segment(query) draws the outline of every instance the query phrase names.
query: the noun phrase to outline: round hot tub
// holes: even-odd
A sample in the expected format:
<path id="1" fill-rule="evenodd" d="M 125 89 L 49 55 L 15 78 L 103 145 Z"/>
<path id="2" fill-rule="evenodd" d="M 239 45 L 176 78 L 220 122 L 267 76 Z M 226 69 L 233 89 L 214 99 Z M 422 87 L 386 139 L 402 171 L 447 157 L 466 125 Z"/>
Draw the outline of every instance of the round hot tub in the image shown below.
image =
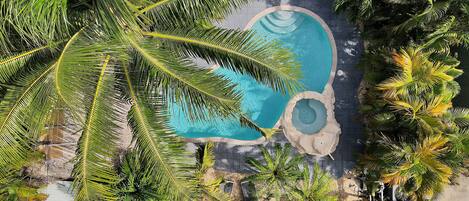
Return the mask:
<path id="1" fill-rule="evenodd" d="M 318 100 L 314 99 L 303 99 L 298 101 L 297 101 L 292 113 L 292 123 L 295 128 L 302 133 L 308 135 L 317 133 L 326 125 L 327 119 L 327 112 L 326 108 L 323 103 Z"/>

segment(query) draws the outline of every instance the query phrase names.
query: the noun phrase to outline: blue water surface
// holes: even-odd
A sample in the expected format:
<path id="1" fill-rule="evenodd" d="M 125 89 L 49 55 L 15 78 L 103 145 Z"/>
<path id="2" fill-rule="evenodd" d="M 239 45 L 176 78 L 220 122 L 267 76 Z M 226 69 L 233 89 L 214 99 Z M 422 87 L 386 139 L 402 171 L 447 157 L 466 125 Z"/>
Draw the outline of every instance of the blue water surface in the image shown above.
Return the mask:
<path id="1" fill-rule="evenodd" d="M 300 81 L 305 87 L 305 91 L 311 91 L 322 92 L 329 78 L 332 64 L 332 48 L 327 34 L 319 22 L 312 17 L 303 13 L 290 11 L 277 11 L 260 18 L 251 28 L 269 39 L 281 41 L 282 44 L 296 54 L 297 59 L 300 63 L 303 77 Z M 257 83 L 253 78 L 222 68 L 218 68 L 215 73 L 222 75 L 230 79 L 233 83 L 237 84 L 236 89 L 243 94 L 243 99 L 241 105 L 243 111 L 255 122 L 260 126 L 266 128 L 272 128 L 279 119 L 283 112 L 290 97 L 289 95 L 282 95 L 261 84 Z M 237 120 L 226 120 L 216 119 L 206 122 L 191 122 L 178 105 L 172 104 L 170 107 L 170 124 L 178 135 L 188 138 L 196 138 L 219 137 L 241 140 L 254 140 L 262 136 L 261 134 L 250 128 L 242 127 Z"/>
<path id="2" fill-rule="evenodd" d="M 326 125 L 327 121 L 327 110 L 322 102 L 314 99 L 303 99 L 296 102 L 296 104 L 293 109 L 292 114 L 292 123 L 295 128 L 299 131 L 305 134 L 311 135 L 316 133 Z"/>

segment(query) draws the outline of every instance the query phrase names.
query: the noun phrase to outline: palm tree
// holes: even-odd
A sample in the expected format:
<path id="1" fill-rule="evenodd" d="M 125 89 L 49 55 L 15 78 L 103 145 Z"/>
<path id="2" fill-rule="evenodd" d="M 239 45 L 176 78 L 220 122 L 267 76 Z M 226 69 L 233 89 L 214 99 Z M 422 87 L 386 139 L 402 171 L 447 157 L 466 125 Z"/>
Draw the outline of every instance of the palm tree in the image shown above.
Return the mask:
<path id="1" fill-rule="evenodd" d="M 446 127 L 443 122 L 441 117 L 445 115 L 452 104 L 445 102 L 441 96 L 437 96 L 427 100 L 425 99 L 411 96 L 409 97 L 403 97 L 403 100 L 397 100 L 389 101 L 390 107 L 395 110 L 401 113 L 404 120 L 408 120 L 411 124 L 416 123 L 418 126 L 418 131 L 421 133 L 434 133 L 432 132 L 445 129 Z"/>
<path id="2" fill-rule="evenodd" d="M 228 194 L 227 194 L 220 189 L 220 185 L 223 181 L 223 177 L 218 177 L 215 175 L 215 171 L 213 166 L 215 165 L 215 158 L 214 151 L 215 143 L 211 142 L 208 142 L 204 145 L 199 145 L 196 153 L 197 155 L 197 169 L 196 176 L 199 181 L 199 185 L 202 191 L 205 196 L 203 200 L 224 201 L 230 201 L 231 199 Z"/>
<path id="3" fill-rule="evenodd" d="M 337 12 L 348 12 L 350 18 L 354 21 L 363 21 L 368 19 L 372 16 L 374 11 L 374 7 L 373 3 L 376 3 L 372 0 L 335 0 L 334 3 L 334 10 Z"/>
<path id="4" fill-rule="evenodd" d="M 393 59 L 395 64 L 398 68 L 398 73 L 379 84 L 378 89 L 383 90 L 385 99 L 398 100 L 402 98 L 402 97 L 415 96 L 426 98 L 426 94 L 431 96 L 440 95 L 446 99 L 444 100 L 450 100 L 459 93 L 459 85 L 453 80 L 458 76 L 462 74 L 462 70 L 456 69 L 456 65 L 451 65 L 440 62 L 434 62 L 429 59 L 431 52 L 426 52 L 421 49 L 421 47 L 410 47 L 393 54 Z"/>
<path id="5" fill-rule="evenodd" d="M 452 170 L 443 159 L 444 155 L 448 152 L 447 147 L 448 139 L 440 135 L 436 135 L 427 137 L 413 145 L 405 143 L 396 144 L 386 139 L 383 146 L 385 146 L 383 155 L 379 156 L 382 170 L 381 179 L 384 183 L 399 186 L 414 200 L 423 200 L 431 198 L 438 192 L 441 191 L 443 186 L 449 183 L 449 180 L 452 175 Z"/>
<path id="6" fill-rule="evenodd" d="M 302 201 L 337 201 L 338 197 L 333 192 L 336 187 L 333 179 L 327 172 L 323 171 L 316 162 L 313 167 L 313 171 L 311 173 L 308 162 L 303 164 L 302 179 L 298 186 L 291 192 L 292 196 L 295 200 Z"/>
<path id="7" fill-rule="evenodd" d="M 152 167 L 150 167 L 147 161 L 143 158 L 142 153 L 137 152 L 134 150 L 128 150 L 123 155 L 122 159 L 116 164 L 116 168 L 119 178 L 117 185 L 116 183 L 117 193 L 119 200 L 134 201 L 143 200 L 160 200 L 166 196 L 159 191 L 159 183 L 156 183 L 152 175 Z M 198 183 L 197 185 L 200 186 L 200 192 L 206 195 L 203 200 L 229 201 L 230 197 L 219 189 L 222 178 L 216 178 L 212 179 L 207 176 L 206 175 L 209 169 L 213 168 L 214 162 L 213 150 L 214 144 L 210 142 L 202 145 L 197 149 L 198 158 L 197 163 L 197 169 L 194 173 Z"/>
<path id="8" fill-rule="evenodd" d="M 469 47 L 469 33 L 468 35 L 469 27 L 469 4 L 462 6 L 462 12 L 464 12 L 463 16 L 457 19 L 455 16 L 451 16 L 446 20 L 437 25 L 435 31 L 427 35 L 422 45 L 425 49 L 440 52 L 448 54 L 452 46 L 462 46 Z"/>
<path id="9" fill-rule="evenodd" d="M 455 45 L 469 45 L 468 27 L 469 7 L 469 3 L 464 0 L 334 0 L 334 8 L 336 11 L 346 13 L 352 21 L 356 22 L 364 27 L 365 35 L 371 46 L 379 47 L 383 46 L 395 48 L 408 45 L 408 42 L 421 45 L 426 49 L 440 52 L 449 53 L 449 47 Z"/>
<path id="10" fill-rule="evenodd" d="M 445 123 L 449 126 L 447 127 L 455 129 L 454 128 L 461 129 L 469 127 L 469 109 L 467 108 L 452 108 L 443 116 Z"/>
<path id="11" fill-rule="evenodd" d="M 402 23 L 395 27 L 396 32 L 397 31 L 408 31 L 415 28 L 422 26 L 427 25 L 430 23 L 440 19 L 443 18 L 450 7 L 452 3 L 460 1 L 458 0 L 446 0 L 438 1 L 430 0 L 426 0 L 427 5 L 426 6 L 422 11 L 417 13 Z M 426 1 L 421 1 L 424 2 Z"/>
<path id="12" fill-rule="evenodd" d="M 431 31 L 423 35 L 421 46 L 428 50 L 445 53 L 449 55 L 451 46 L 458 46 L 460 45 L 469 46 L 469 36 L 467 33 L 469 30 L 469 5 L 467 1 L 455 0 L 444 0 L 440 1 L 428 0 L 427 5 L 425 9 L 413 15 L 408 19 L 395 27 L 395 30 L 401 32 L 409 32 L 418 28 Z M 424 27 L 426 27 L 433 27 L 430 29 Z"/>
<path id="13" fill-rule="evenodd" d="M 252 175 L 247 177 L 246 179 L 252 181 L 256 186 L 257 193 L 259 198 L 267 200 L 273 198 L 280 201 L 283 196 L 288 196 L 290 191 L 295 187 L 297 179 L 300 177 L 299 165 L 303 158 L 301 155 L 291 156 L 291 145 L 287 144 L 283 146 L 279 144 L 275 144 L 273 152 L 271 153 L 264 147 L 260 147 L 262 154 L 262 160 L 251 158 L 247 160 L 248 165 L 250 166 L 255 173 Z"/>
<path id="14" fill-rule="evenodd" d="M 129 150 L 123 156 L 121 161 L 116 164 L 116 172 L 119 178 L 116 184 L 117 194 L 119 200 L 129 201 L 136 200 L 159 200 L 164 196 L 159 195 L 158 188 L 159 184 L 154 181 L 151 171 L 151 167 L 149 167 L 145 160 L 142 160 L 141 154 L 135 151 Z"/>
<path id="15" fill-rule="evenodd" d="M 243 125 L 254 127 L 264 134 L 266 130 L 258 127 L 240 111 L 241 94 L 233 89 L 234 85 L 230 81 L 194 64 L 191 58 L 197 57 L 242 74 L 248 75 L 277 91 L 287 93 L 295 91 L 299 86 L 296 81 L 300 75 L 298 64 L 292 59 L 292 54 L 275 42 L 267 41 L 251 32 L 225 29 L 205 25 L 243 5 L 248 0 L 153 0 L 141 1 L 111 0 L 60 0 L 40 1 L 13 0 L 0 2 L 0 46 L 2 52 L 0 63 L 0 77 L 2 96 L 0 104 L 0 177 L 4 177 L 6 167 L 23 165 L 28 153 L 35 149 L 39 134 L 43 129 L 51 110 L 57 105 L 66 105 L 68 119 L 81 127 L 81 134 L 76 152 L 75 164 L 72 174 L 76 200 L 116 200 L 116 193 L 112 186 L 119 180 L 110 160 L 116 153 L 120 117 L 126 114 L 128 123 L 132 129 L 134 145 L 133 149 L 141 155 L 140 159 L 148 162 L 152 177 L 158 185 L 158 192 L 167 200 L 190 200 L 197 195 L 194 175 L 195 159 L 184 151 L 184 144 L 171 130 L 167 124 L 167 106 L 170 101 L 180 104 L 193 120 L 204 120 L 215 117 L 240 119 Z M 130 103 L 130 110 L 126 109 Z"/>

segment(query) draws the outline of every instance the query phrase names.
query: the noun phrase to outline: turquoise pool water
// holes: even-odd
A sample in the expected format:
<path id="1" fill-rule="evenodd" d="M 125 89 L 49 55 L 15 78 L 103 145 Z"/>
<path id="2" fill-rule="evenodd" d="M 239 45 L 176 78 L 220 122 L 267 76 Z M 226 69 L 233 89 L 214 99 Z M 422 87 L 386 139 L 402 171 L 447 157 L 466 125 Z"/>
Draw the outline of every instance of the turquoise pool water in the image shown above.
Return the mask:
<path id="1" fill-rule="evenodd" d="M 272 40 L 276 39 L 282 42 L 282 44 L 296 54 L 298 60 L 302 65 L 301 69 L 304 77 L 301 81 L 304 85 L 306 91 L 311 91 L 322 92 L 329 78 L 332 64 L 332 48 L 327 34 L 318 21 L 306 14 L 298 12 L 286 11 L 277 11 L 261 18 L 253 25 L 252 29 Z M 218 68 L 215 72 L 228 78 L 233 81 L 237 85 L 236 89 L 243 93 L 244 97 L 241 104 L 242 110 L 248 114 L 250 118 L 260 126 L 266 128 L 273 128 L 276 123 L 282 114 L 290 97 L 289 95 L 282 95 L 273 91 L 269 88 L 257 82 L 248 76 L 241 75 L 229 70 L 222 68 Z M 242 127 L 237 120 L 226 120 L 216 119 L 209 122 L 191 122 L 178 105 L 172 104 L 170 107 L 170 124 L 177 133 L 182 136 L 188 138 L 196 138 L 219 137 L 241 140 L 254 140 L 262 136 L 256 131 L 249 128 Z"/>
<path id="2" fill-rule="evenodd" d="M 292 119 L 293 126 L 299 131 L 306 134 L 312 134 L 316 133 L 326 125 L 327 117 L 327 112 L 324 104 L 317 100 L 311 99 L 302 99 L 297 102 L 293 110 Z"/>

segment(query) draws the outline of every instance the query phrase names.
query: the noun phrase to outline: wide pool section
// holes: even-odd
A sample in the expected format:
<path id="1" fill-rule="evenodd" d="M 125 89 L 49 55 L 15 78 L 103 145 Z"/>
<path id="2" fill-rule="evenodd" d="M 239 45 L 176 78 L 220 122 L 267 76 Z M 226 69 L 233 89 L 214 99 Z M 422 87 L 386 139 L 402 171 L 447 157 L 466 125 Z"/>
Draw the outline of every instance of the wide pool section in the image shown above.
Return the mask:
<path id="1" fill-rule="evenodd" d="M 277 11 L 266 15 L 257 20 L 251 28 L 271 40 L 278 40 L 286 47 L 296 54 L 298 60 L 302 66 L 303 78 L 301 81 L 305 87 L 305 91 L 315 91 L 321 93 L 328 81 L 332 65 L 332 48 L 328 35 L 319 22 L 309 15 L 301 12 L 289 11 Z M 266 128 L 273 128 L 282 114 L 290 97 L 289 95 L 282 95 L 273 91 L 269 88 L 257 82 L 249 76 L 245 76 L 223 68 L 219 68 L 214 72 L 228 78 L 238 86 L 235 89 L 243 93 L 242 110 L 255 122 L 260 126 Z M 220 137 L 241 140 L 254 140 L 262 136 L 253 129 L 242 127 L 237 120 L 227 120 L 215 119 L 208 122 L 191 122 L 178 105 L 172 104 L 170 107 L 170 124 L 175 130 L 180 135 L 187 138 L 197 138 Z"/>

